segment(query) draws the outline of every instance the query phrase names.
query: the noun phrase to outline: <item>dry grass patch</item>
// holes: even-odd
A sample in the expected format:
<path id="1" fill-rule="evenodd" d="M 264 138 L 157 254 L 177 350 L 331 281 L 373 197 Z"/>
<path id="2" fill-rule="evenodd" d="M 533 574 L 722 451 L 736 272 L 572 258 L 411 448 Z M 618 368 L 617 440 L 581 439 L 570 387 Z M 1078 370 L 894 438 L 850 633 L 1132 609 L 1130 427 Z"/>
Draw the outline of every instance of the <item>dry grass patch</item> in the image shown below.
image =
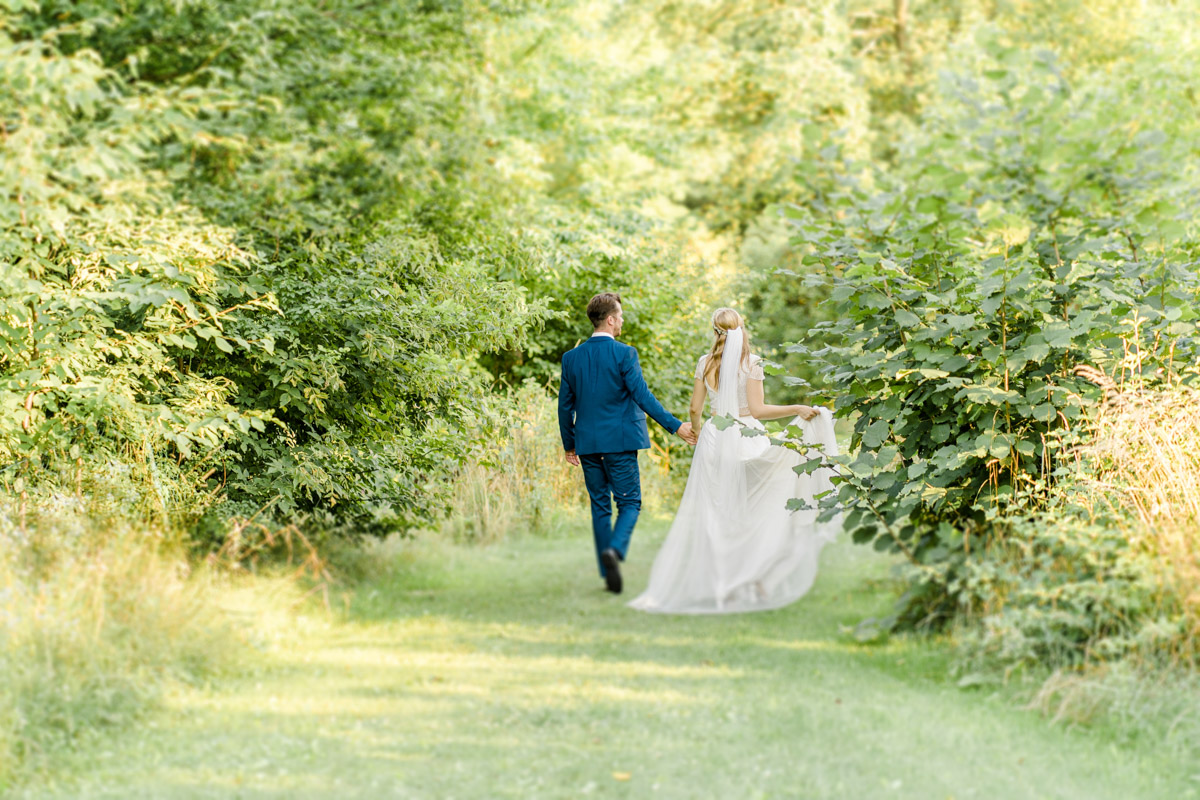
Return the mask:
<path id="1" fill-rule="evenodd" d="M 1126 521 L 1126 532 L 1132 545 L 1152 556 L 1161 569 L 1166 595 L 1178 603 L 1184 616 L 1184 630 L 1171 655 L 1179 660 L 1193 663 L 1200 654 L 1200 391 L 1182 383 L 1151 390 L 1141 389 L 1119 392 L 1095 418 L 1094 440 L 1088 449 L 1090 472 L 1084 475 L 1085 501 L 1093 506 L 1115 512 L 1113 518 Z"/>

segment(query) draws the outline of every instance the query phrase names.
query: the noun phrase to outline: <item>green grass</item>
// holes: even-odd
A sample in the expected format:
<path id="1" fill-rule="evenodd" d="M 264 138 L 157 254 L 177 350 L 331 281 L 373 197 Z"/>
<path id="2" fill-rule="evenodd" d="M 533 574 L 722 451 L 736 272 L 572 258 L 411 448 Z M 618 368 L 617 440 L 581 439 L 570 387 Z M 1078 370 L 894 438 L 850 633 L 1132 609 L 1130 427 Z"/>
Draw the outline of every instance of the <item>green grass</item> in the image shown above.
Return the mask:
<path id="1" fill-rule="evenodd" d="M 845 543 L 827 549 L 817 586 L 807 598 L 778 612 L 728 617 L 682 618 L 638 614 L 602 590 L 582 524 L 577 538 L 520 540 L 485 548 L 462 548 L 436 542 L 399 543 L 372 551 L 374 563 L 345 610 L 332 615 L 308 605 L 253 621 L 263 651 L 259 665 L 238 681 L 175 690 L 165 709 L 143 726 L 63 759 L 58 773 L 14 793 L 18 797 L 109 798 L 657 797 L 704 798 L 1178 798 L 1200 796 L 1200 770 L 1139 742 L 1121 746 L 1106 731 L 1056 728 L 999 692 L 959 689 L 948 679 L 948 650 L 938 641 L 898 638 L 876 646 L 859 644 L 839 628 L 889 607 L 888 560 Z M 259 579 L 226 596 L 227 606 L 247 615 L 284 607 L 297 590 Z M 643 520 L 625 573 L 631 590 L 644 586 L 653 552 L 667 529 L 664 519 Z"/>

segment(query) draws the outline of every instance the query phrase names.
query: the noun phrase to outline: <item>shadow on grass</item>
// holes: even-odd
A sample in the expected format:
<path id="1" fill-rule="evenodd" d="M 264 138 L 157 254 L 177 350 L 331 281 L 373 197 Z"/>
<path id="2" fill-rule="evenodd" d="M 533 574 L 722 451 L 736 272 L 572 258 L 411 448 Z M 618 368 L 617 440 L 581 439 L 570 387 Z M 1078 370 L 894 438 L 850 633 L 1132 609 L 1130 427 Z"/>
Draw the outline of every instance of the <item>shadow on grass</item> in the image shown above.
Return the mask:
<path id="1" fill-rule="evenodd" d="M 345 617 L 280 643 L 261 675 L 215 691 L 183 691 L 155 730 L 143 731 L 106 755 L 81 755 L 72 768 L 80 775 L 57 795 L 47 790 L 26 796 L 314 798 L 321 797 L 804 797 L 1184 797 L 1178 768 L 1155 762 L 1151 753 L 1109 753 L 1092 740 L 1049 729 L 1035 717 L 946 684 L 946 653 L 934 642 L 898 638 L 878 646 L 860 645 L 838 628 L 891 606 L 886 562 L 843 545 L 835 546 L 813 592 L 791 607 L 761 614 L 712 617 L 667 617 L 636 613 L 601 589 L 583 542 L 527 540 L 471 553 L 432 545 L 394 557 L 377 576 L 357 587 Z M 649 557 L 628 566 L 630 585 L 643 586 Z"/>
<path id="2" fill-rule="evenodd" d="M 433 617 L 454 628 L 459 647 L 496 648 L 533 657 L 554 654 L 566 644 L 596 660 L 637 660 L 667 664 L 691 663 L 733 656 L 740 663 L 773 665 L 778 659 L 827 661 L 853 656 L 859 663 L 914 679 L 944 680 L 949 660 L 940 648 L 926 646 L 920 638 L 898 637 L 881 644 L 859 643 L 849 632 L 865 617 L 887 615 L 900 591 L 887 577 L 894 560 L 845 543 L 828 548 L 814 590 L 787 608 L 752 614 L 684 616 L 643 614 L 624 605 L 645 584 L 654 547 L 663 533 L 661 522 L 639 560 L 626 565 L 627 586 L 635 590 L 617 598 L 605 591 L 593 572 L 587 542 L 525 540 L 510 548 L 495 548 L 488 559 L 461 565 L 456 576 L 446 572 L 432 585 L 421 564 L 439 559 L 438 549 L 397 563 L 400 567 L 356 589 L 348 620 L 360 624 L 400 624 Z"/>

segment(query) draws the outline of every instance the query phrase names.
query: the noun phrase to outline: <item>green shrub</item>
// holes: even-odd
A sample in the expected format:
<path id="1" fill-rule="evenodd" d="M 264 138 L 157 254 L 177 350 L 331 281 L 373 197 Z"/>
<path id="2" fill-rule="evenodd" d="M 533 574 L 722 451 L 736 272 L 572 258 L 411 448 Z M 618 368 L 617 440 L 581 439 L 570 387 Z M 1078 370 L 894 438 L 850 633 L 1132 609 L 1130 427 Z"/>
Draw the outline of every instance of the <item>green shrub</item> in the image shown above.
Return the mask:
<path id="1" fill-rule="evenodd" d="M 822 502 L 845 506 L 847 527 L 855 540 L 900 553 L 931 571 L 906 594 L 901 622 L 941 626 L 963 609 L 957 592 L 974 561 L 966 555 L 1006 545 L 1007 521 L 1048 505 L 1098 392 L 1074 373 L 1078 364 L 1120 365 L 1129 345 L 1157 355 L 1136 365 L 1140 373 L 1173 373 L 1200 355 L 1197 319 L 1200 280 L 1194 266 L 1200 243 L 1190 225 L 1196 200 L 1187 175 L 1170 171 L 1186 146 L 1175 135 L 1195 128 L 1194 116 L 1183 112 L 1145 119 L 1122 98 L 1153 88 L 1170 98 L 1182 88 L 1158 82 L 1158 65 L 1137 65 L 1101 81 L 1070 85 L 1050 53 L 1026 53 L 996 40 L 983 40 L 987 55 L 972 54 L 972 69 L 944 76 L 941 92 L 891 168 L 842 160 L 834 147 L 802 166 L 810 190 L 803 203 L 788 209 L 814 280 L 827 280 L 838 319 L 817 326 L 798 349 L 823 364 L 827 388 L 836 398 L 837 415 L 856 421 L 850 455 L 842 456 L 839 494 Z M 1042 542 L 1051 549 L 1075 544 Z"/>
<path id="2" fill-rule="evenodd" d="M 915 581 L 931 581 L 958 600 L 962 619 L 974 623 L 959 630 L 964 666 L 1000 665 L 1009 670 L 1047 665 L 1070 666 L 1123 659 L 1131 656 L 1158 658 L 1171 652 L 1186 634 L 1182 606 L 1163 580 L 1163 565 L 1152 556 L 1131 546 L 1125 531 L 1108 520 L 1092 523 L 1081 522 L 1077 510 L 1008 521 L 979 553 L 959 554 L 913 575 Z"/>
<path id="3" fill-rule="evenodd" d="M 469 83 L 480 62 L 461 4 L 416 2 L 378 6 L 345 4 L 244 2 L 23 4 L 5 6 L 0 23 L 0 405 L 0 462 L 29 458 L 26 483 L 39 481 L 44 461 L 83 459 L 90 470 L 122 448 L 149 446 L 162 461 L 205 463 L 211 489 L 239 508 L 272 506 L 275 513 L 382 532 L 413 524 L 436 512 L 447 474 L 472 444 L 466 409 L 487 390 L 485 374 L 474 365 L 480 351 L 518 345 L 545 311 L 512 283 L 495 280 L 499 265 L 534 258 L 504 218 L 504 188 L 489 172 L 470 94 L 446 89 Z"/>

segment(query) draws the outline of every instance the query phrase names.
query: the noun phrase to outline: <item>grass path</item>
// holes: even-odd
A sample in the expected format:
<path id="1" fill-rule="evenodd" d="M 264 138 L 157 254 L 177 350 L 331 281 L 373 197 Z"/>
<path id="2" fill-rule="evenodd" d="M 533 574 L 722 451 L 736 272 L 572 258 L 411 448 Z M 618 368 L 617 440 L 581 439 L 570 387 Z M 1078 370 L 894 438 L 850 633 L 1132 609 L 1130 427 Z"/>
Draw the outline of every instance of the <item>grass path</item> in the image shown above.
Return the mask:
<path id="1" fill-rule="evenodd" d="M 799 603 L 777 612 L 716 618 L 672 618 L 637 614 L 601 590 L 584 538 L 554 540 L 528 539 L 490 548 L 466 549 L 434 544 L 405 545 L 388 553 L 372 578 L 357 589 L 345 615 L 314 612 L 277 619 L 257 668 L 232 681 L 177 691 L 147 723 L 64 759 L 61 772 L 15 796 L 78 798 L 571 798 L 585 796 L 612 798 L 1173 798 L 1200 797 L 1192 766 L 1173 762 L 1146 746 L 1119 747 L 1102 731 L 1064 731 L 986 691 L 957 689 L 946 677 L 947 656 L 936 643 L 895 639 L 883 646 L 858 645 L 838 628 L 889 606 L 885 559 L 845 543 L 827 549 L 817 587 Z M 644 519 L 626 573 L 630 588 L 642 587 L 666 521 Z"/>

